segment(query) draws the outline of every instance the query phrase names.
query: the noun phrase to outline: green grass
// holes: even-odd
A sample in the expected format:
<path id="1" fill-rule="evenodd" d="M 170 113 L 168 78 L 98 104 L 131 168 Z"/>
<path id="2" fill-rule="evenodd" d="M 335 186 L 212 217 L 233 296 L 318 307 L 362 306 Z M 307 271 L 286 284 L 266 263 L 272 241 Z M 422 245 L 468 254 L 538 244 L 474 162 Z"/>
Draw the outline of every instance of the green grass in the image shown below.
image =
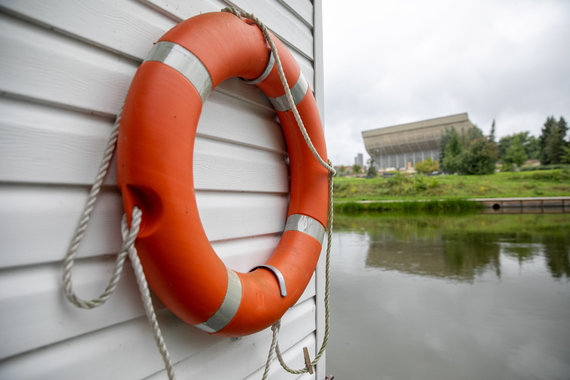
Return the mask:
<path id="1" fill-rule="evenodd" d="M 554 170 L 514 172 L 497 173 L 489 175 L 469 176 L 449 175 L 428 177 L 420 175 L 407 176 L 398 174 L 390 178 L 355 178 L 345 177 L 335 178 L 334 190 L 335 203 L 354 202 L 364 200 L 395 200 L 414 201 L 419 199 L 426 200 L 481 198 L 525 197 L 554 196 L 570 196 L 570 169 L 556 169 Z"/>
<path id="2" fill-rule="evenodd" d="M 476 202 L 460 199 L 446 199 L 444 200 L 412 201 L 374 202 L 369 203 L 349 202 L 336 202 L 334 206 L 334 210 L 343 214 L 356 214 L 367 213 L 390 212 L 413 213 L 423 212 L 434 213 L 446 213 L 450 212 L 455 213 L 479 210 L 483 208 L 482 204 Z"/>

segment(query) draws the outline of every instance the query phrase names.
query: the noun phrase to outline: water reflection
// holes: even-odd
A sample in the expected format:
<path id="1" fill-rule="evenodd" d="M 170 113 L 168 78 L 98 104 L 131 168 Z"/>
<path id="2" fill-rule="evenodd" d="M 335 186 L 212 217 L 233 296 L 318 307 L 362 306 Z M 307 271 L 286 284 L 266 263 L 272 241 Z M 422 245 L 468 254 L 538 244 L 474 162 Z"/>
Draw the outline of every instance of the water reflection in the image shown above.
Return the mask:
<path id="1" fill-rule="evenodd" d="M 331 334 L 327 354 L 327 371 L 342 379 L 570 379 L 570 374 L 570 276 L 570 215 L 473 215 L 448 217 L 434 216 L 380 216 L 336 217 L 332 256 L 331 292 Z"/>
<path id="2" fill-rule="evenodd" d="M 516 258 L 521 265 L 543 255 L 551 275 L 555 278 L 570 278 L 570 225 L 570 218 L 566 215 L 471 215 L 449 217 L 435 216 L 385 216 L 337 217 L 337 231 L 365 231 L 369 243 L 365 262 L 366 266 L 412 274 L 444 278 L 462 281 L 472 281 L 475 277 L 491 271 L 499 278 L 501 277 L 501 255 Z"/>

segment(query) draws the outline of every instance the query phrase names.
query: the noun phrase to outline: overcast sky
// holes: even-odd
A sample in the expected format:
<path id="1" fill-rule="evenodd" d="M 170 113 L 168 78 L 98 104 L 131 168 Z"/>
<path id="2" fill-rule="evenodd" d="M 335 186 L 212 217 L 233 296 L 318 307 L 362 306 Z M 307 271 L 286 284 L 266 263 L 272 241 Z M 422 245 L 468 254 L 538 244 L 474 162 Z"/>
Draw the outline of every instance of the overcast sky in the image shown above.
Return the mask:
<path id="1" fill-rule="evenodd" d="M 547 116 L 570 118 L 570 0 L 412 0 L 368 1 L 324 0 L 323 5 L 325 76 L 325 112 L 326 134 L 329 156 L 335 164 L 353 164 L 354 156 L 361 151 L 367 157 L 360 131 L 464 112 L 468 112 L 470 120 L 488 134 L 492 120 L 496 120 L 497 137 L 528 130 L 537 137 Z"/>

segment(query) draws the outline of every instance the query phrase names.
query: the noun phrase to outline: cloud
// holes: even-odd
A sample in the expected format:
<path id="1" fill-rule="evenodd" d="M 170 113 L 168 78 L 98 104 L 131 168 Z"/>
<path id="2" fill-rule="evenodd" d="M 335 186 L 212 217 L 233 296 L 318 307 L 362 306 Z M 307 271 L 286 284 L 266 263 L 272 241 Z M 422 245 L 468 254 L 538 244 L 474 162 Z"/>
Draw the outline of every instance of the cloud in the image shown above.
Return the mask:
<path id="1" fill-rule="evenodd" d="M 350 164 L 357 153 L 365 151 L 361 136 L 363 130 L 468 111 L 472 122 L 488 132 L 493 119 L 497 120 L 497 136 L 525 130 L 537 135 L 547 115 L 570 116 L 570 77 L 567 73 L 570 61 L 570 26 L 567 22 L 570 12 L 570 2 L 558 1 L 505 0 L 500 2 L 491 0 L 436 0 L 429 2 L 414 0 L 393 2 L 361 1 L 352 3 L 328 0 L 323 4 L 325 71 L 325 107 L 326 133 L 330 156 L 339 163 Z"/>

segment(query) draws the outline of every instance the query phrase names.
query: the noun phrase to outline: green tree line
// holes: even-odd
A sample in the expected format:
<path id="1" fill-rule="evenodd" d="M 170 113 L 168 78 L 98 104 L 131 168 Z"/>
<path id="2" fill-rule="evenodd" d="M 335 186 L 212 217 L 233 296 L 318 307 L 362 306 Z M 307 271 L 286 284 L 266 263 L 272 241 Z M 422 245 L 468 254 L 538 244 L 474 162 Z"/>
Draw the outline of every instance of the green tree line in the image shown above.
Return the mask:
<path id="1" fill-rule="evenodd" d="M 495 139 L 495 122 L 493 122 L 489 136 L 484 136 L 482 130 L 475 126 L 469 128 L 460 134 L 454 127 L 448 128 L 442 136 L 439 161 L 441 169 L 447 173 L 472 174 L 489 174 L 494 172 L 497 161 L 501 162 L 504 170 L 511 170 L 515 167 L 521 167 L 527 159 L 539 159 L 542 165 L 570 163 L 570 145 L 566 138 L 568 126 L 563 116 L 557 120 L 553 117 L 548 117 L 541 131 L 541 135 L 537 138 L 528 132 L 521 132 L 502 137 L 497 143 Z"/>

